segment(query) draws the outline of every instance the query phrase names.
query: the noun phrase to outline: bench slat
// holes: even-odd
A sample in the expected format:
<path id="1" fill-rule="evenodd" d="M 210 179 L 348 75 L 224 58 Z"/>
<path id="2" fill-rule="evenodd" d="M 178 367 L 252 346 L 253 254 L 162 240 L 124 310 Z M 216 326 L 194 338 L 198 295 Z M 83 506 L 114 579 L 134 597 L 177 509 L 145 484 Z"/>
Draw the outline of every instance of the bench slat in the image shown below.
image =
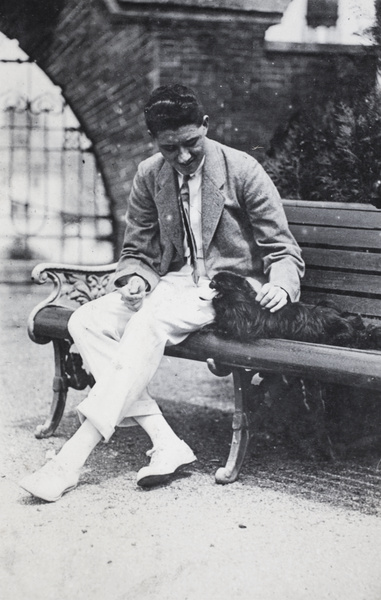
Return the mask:
<path id="1" fill-rule="evenodd" d="M 166 355 L 202 361 L 211 358 L 218 362 L 245 368 L 249 367 L 257 370 L 276 371 L 288 374 L 305 376 L 307 372 L 309 377 L 342 384 L 381 390 L 381 352 L 371 352 L 282 340 L 259 340 L 250 344 L 243 344 L 232 341 L 219 339 L 212 334 L 199 332 L 190 336 L 179 345 L 166 347 Z"/>
<path id="2" fill-rule="evenodd" d="M 341 209 L 333 208 L 334 209 L 324 208 L 312 207 L 307 210 L 305 206 L 291 206 L 285 207 L 286 213 L 289 223 L 303 224 L 324 225 L 331 227 L 346 228 L 355 228 L 357 232 L 360 229 L 381 229 L 381 211 L 374 210 L 363 210 L 357 209 L 355 211 L 347 206 L 345 209 Z"/>
<path id="3" fill-rule="evenodd" d="M 297 199 L 291 199 L 283 198 L 282 203 L 287 211 L 289 207 L 295 207 L 309 210 L 313 209 L 328 210 L 336 213 L 339 210 L 350 210 L 353 212 L 361 211 L 366 212 L 373 212 L 379 215 L 379 210 L 373 205 L 369 203 L 343 202 L 334 202 L 330 201 L 326 202 L 322 201 L 305 200 Z"/>
<path id="4" fill-rule="evenodd" d="M 373 299 L 335 294 L 328 292 L 323 292 L 311 291 L 307 289 L 302 289 L 302 300 L 308 304 L 315 304 L 322 300 L 330 300 L 334 302 L 344 311 L 355 314 L 359 314 L 365 317 L 381 319 L 381 304 L 379 299 Z"/>
<path id="5" fill-rule="evenodd" d="M 358 252 L 351 250 L 341 250 L 330 248 L 321 248 L 303 247 L 302 254 L 307 266 L 327 267 L 346 269 L 349 271 L 369 271 L 380 272 L 381 268 L 381 256 L 379 253 L 363 252 Z"/>
<path id="6" fill-rule="evenodd" d="M 304 287 L 323 289 L 328 289 L 334 291 L 340 290 L 340 291 L 357 293 L 366 296 L 370 294 L 377 295 L 380 302 L 381 296 L 381 275 L 344 272 L 340 271 L 307 269 L 303 282 Z"/>
<path id="7" fill-rule="evenodd" d="M 48 305 L 40 310 L 34 317 L 34 324 L 33 331 L 37 339 L 47 338 L 49 340 L 54 338 L 61 339 L 68 339 L 68 335 L 67 328 L 69 319 L 74 310 L 67 307 L 55 305 Z"/>
<path id="8" fill-rule="evenodd" d="M 355 232 L 350 229 L 339 229 L 327 227 L 322 227 L 314 225 L 302 225 L 290 224 L 290 229 L 300 245 L 309 244 L 325 245 L 331 247 L 375 249 L 381 249 L 381 231 L 375 230 L 360 230 Z"/>

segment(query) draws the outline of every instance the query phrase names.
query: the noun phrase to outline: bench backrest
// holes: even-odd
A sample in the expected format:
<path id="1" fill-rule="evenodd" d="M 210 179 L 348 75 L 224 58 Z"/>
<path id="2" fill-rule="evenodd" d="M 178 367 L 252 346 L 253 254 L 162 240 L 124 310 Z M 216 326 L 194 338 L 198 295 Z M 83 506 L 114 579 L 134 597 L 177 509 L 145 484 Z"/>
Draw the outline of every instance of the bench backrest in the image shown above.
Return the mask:
<path id="1" fill-rule="evenodd" d="M 313 303 L 321 299 L 330 299 L 335 301 L 345 310 L 371 318 L 381 319 L 381 211 L 369 205 L 304 201 L 283 200 L 283 203 L 290 227 L 302 250 L 307 269 L 302 285 L 302 301 Z"/>

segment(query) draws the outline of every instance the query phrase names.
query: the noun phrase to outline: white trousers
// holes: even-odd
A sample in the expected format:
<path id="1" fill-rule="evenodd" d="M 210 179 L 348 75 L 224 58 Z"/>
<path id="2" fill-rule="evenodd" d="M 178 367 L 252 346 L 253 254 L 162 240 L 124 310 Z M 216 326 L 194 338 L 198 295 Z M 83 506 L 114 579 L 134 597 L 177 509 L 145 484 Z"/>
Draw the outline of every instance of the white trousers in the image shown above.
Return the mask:
<path id="1" fill-rule="evenodd" d="M 197 286 L 193 281 L 190 267 L 185 266 L 181 271 L 170 273 L 162 277 L 156 288 L 144 298 L 143 305 L 136 313 L 129 309 L 118 290 L 82 306 L 74 312 L 69 322 L 69 331 L 84 362 L 96 381 L 88 396 L 77 406 L 81 420 L 87 418 L 99 431 L 106 441 L 112 436 L 116 426 L 121 425 L 126 418 L 156 414 L 160 414 L 160 409 L 146 389 L 160 364 L 166 345 L 180 343 L 191 333 L 213 321 L 214 313 L 209 291 L 209 279 L 201 278 Z"/>

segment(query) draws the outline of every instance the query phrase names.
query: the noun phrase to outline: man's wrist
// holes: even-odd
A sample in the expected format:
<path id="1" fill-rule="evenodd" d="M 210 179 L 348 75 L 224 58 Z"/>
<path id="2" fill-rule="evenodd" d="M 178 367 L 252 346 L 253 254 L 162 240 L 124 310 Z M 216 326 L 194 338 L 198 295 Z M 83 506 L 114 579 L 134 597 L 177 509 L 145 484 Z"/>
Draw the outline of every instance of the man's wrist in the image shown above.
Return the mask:
<path id="1" fill-rule="evenodd" d="M 277 287 L 278 287 L 284 291 L 286 295 L 287 299 L 287 302 L 290 302 L 291 300 L 290 296 L 287 290 L 283 287 L 278 285 Z"/>
<path id="2" fill-rule="evenodd" d="M 116 287 L 120 288 L 123 287 L 128 284 L 128 283 L 132 277 L 138 277 L 144 282 L 145 286 L 145 290 L 147 293 L 150 289 L 150 286 L 146 279 L 140 275 L 136 273 L 132 273 L 132 274 L 124 276 L 120 278 L 116 281 Z"/>

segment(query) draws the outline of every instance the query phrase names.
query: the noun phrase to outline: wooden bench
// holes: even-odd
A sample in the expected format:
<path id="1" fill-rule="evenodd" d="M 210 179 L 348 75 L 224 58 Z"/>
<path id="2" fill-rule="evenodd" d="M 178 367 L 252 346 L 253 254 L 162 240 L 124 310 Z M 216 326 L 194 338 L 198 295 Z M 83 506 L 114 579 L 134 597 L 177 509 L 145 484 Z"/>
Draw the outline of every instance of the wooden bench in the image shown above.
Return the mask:
<path id="1" fill-rule="evenodd" d="M 237 478 L 251 437 L 255 434 L 254 418 L 256 401 L 255 396 L 256 387 L 250 383 L 255 372 L 275 372 L 307 379 L 366 388 L 381 391 L 381 353 L 377 351 L 364 351 L 282 340 L 259 340 L 249 345 L 219 339 L 213 333 L 200 331 L 189 336 L 182 344 L 166 348 L 166 355 L 199 361 L 206 361 L 215 375 L 233 374 L 235 399 L 235 408 L 232 424 L 233 434 L 230 452 L 226 465 L 216 471 L 216 482 L 229 483 Z M 337 301 L 343 309 L 381 323 L 381 211 L 367 205 L 284 200 L 284 205 L 291 229 L 302 249 L 307 268 L 302 287 L 302 300 L 311 303 L 328 298 Z M 49 418 L 35 432 L 39 438 L 51 436 L 59 424 L 64 410 L 68 387 L 83 389 L 92 382 L 76 364 L 75 356 L 70 353 L 71 340 L 67 330 L 68 319 L 77 305 L 102 296 L 108 290 L 109 280 L 116 264 L 98 267 L 73 266 L 48 263 L 36 265 L 31 278 L 39 284 L 53 281 L 53 289 L 49 297 L 35 308 L 29 317 L 28 330 L 32 340 L 41 345 L 52 341 L 54 349 L 55 371 L 53 382 L 53 398 Z"/>

